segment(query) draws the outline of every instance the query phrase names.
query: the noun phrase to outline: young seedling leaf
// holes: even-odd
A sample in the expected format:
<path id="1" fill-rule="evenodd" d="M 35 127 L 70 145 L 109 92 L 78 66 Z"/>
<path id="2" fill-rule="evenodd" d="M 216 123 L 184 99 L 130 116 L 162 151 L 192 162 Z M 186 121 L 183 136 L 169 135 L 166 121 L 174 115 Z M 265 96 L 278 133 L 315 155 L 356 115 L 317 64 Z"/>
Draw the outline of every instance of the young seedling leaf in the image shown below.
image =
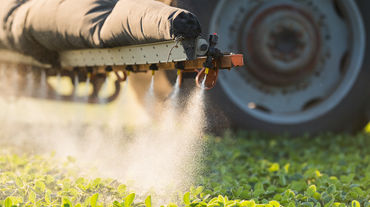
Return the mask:
<path id="1" fill-rule="evenodd" d="M 44 183 L 45 182 L 43 182 L 39 180 L 35 182 L 35 186 L 37 191 L 43 193 L 44 192 L 46 187 Z"/>
<path id="2" fill-rule="evenodd" d="M 124 207 L 131 207 L 133 202 L 135 198 L 135 193 L 132 193 L 128 195 L 125 199 L 124 203 Z"/>
<path id="3" fill-rule="evenodd" d="M 186 192 L 183 197 L 184 204 L 187 206 L 190 205 L 191 201 L 190 200 L 190 192 Z"/>
<path id="4" fill-rule="evenodd" d="M 36 193 L 34 191 L 30 191 L 28 197 L 29 202 L 34 203 L 32 204 L 36 204 Z"/>
<path id="5" fill-rule="evenodd" d="M 121 203 L 117 202 L 119 201 L 114 201 L 113 203 L 113 207 L 122 207 Z"/>
<path id="6" fill-rule="evenodd" d="M 99 194 L 97 193 L 93 195 L 90 197 L 90 203 L 91 207 L 97 207 L 97 205 Z"/>
<path id="7" fill-rule="evenodd" d="M 176 204 L 172 203 L 171 203 L 167 206 L 170 207 L 178 207 Z"/>
<path id="8" fill-rule="evenodd" d="M 203 186 L 198 186 L 200 187 L 197 187 L 195 191 L 195 195 L 197 196 L 201 194 L 203 192 L 204 188 Z"/>
<path id="9" fill-rule="evenodd" d="M 148 207 L 152 207 L 152 205 L 151 196 L 148 196 L 145 200 L 145 206 Z"/>
<path id="10" fill-rule="evenodd" d="M 273 207 L 280 207 L 280 203 L 276 201 L 272 200 L 274 201 L 270 201 L 269 204 Z"/>
<path id="11" fill-rule="evenodd" d="M 12 205 L 12 201 L 10 197 L 7 197 L 4 202 L 4 207 L 11 207 Z"/>
<path id="12" fill-rule="evenodd" d="M 361 207 L 360 203 L 356 200 L 353 200 L 351 203 L 351 207 Z"/>
<path id="13" fill-rule="evenodd" d="M 45 193 L 45 194 L 44 198 L 46 203 L 49 204 L 51 203 L 51 191 L 49 190 L 48 189 Z"/>
<path id="14" fill-rule="evenodd" d="M 126 193 L 126 189 L 127 189 L 126 185 L 122 184 L 121 184 L 117 187 L 117 191 L 121 197 L 125 197 L 124 196 Z"/>
<path id="15" fill-rule="evenodd" d="M 68 198 L 64 197 L 62 199 L 62 206 L 65 207 L 72 207 L 72 203 Z"/>

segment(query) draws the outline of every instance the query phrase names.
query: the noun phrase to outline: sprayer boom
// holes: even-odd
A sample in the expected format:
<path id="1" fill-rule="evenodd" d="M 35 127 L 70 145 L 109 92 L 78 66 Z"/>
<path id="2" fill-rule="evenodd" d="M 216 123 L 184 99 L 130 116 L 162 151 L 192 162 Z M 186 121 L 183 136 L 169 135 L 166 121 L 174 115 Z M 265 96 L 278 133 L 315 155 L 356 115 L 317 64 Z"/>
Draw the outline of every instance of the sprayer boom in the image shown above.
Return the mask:
<path id="1" fill-rule="evenodd" d="M 5 51 L 0 51 L 0 61 L 5 62 L 13 62 L 19 64 L 30 65 L 43 68 L 47 77 L 54 76 L 69 76 L 74 85 L 79 84 L 75 82 L 90 80 L 93 86 L 93 93 L 87 102 L 94 103 L 98 102 L 97 95 L 108 73 L 115 72 L 117 79 L 115 86 L 117 91 L 106 101 L 114 100 L 118 94 L 120 87 L 119 83 L 126 80 L 130 73 L 135 73 L 151 71 L 154 76 L 156 70 L 177 70 L 177 74 L 182 78 L 182 74 L 188 72 L 197 73 L 196 80 L 197 85 L 204 88 L 209 89 L 213 88 L 216 83 L 219 69 L 229 69 L 239 66 L 244 66 L 242 54 L 223 53 L 215 47 L 218 39 L 217 34 L 210 35 L 209 42 L 202 38 L 192 39 L 179 39 L 171 41 L 160 42 L 148 44 L 127 46 L 111 48 L 87 49 L 65 51 L 59 52 L 60 62 L 59 67 L 53 67 L 49 65 L 39 63 L 33 59 L 13 52 Z M 72 95 L 61 98 L 64 100 L 69 100 L 78 101 L 79 99 Z M 80 100 L 86 100 L 85 98 Z"/>
<path id="2" fill-rule="evenodd" d="M 217 75 L 208 75 L 206 87 L 208 89 L 213 88 L 217 78 L 218 69 L 230 69 L 239 66 L 243 66 L 243 55 L 222 53 L 215 47 L 217 43 L 217 35 L 214 34 L 210 36 L 210 43 L 203 39 L 179 40 L 140 45 L 135 45 L 122 47 L 98 49 L 89 49 L 60 52 L 60 59 L 62 68 L 70 70 L 89 68 L 96 72 L 101 73 L 113 71 L 116 72 L 123 72 L 123 77 L 120 78 L 126 80 L 128 72 L 141 72 L 161 70 L 179 70 L 179 73 L 190 72 L 198 72 L 197 81 L 198 86 L 203 81 L 202 77 L 206 78 L 203 72 L 210 73 L 210 69 L 214 69 L 211 71 Z M 208 68 L 208 71 L 201 69 Z"/>

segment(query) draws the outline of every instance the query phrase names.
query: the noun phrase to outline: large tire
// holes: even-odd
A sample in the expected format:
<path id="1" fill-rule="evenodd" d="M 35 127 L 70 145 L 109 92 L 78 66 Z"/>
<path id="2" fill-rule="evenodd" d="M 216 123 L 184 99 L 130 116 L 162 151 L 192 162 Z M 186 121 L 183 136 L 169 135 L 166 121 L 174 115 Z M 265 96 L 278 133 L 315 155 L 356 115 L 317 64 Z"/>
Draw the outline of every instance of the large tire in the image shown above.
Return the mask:
<path id="1" fill-rule="evenodd" d="M 260 18 L 266 18 L 266 13 L 271 13 L 275 15 L 286 15 L 272 12 L 277 8 L 288 8 L 278 6 L 280 1 L 264 1 L 266 5 L 248 5 L 252 9 L 249 13 L 237 3 L 247 5 L 249 1 L 231 0 L 185 0 L 178 4 L 195 13 L 200 20 L 205 34 L 216 32 L 220 35 L 220 47 L 224 50 L 233 50 L 246 54 L 246 69 L 239 69 L 240 72 L 226 72 L 221 74 L 217 87 L 208 93 L 208 101 L 217 107 L 213 110 L 222 111 L 228 118 L 233 128 L 255 130 L 273 133 L 287 133 L 295 135 L 307 133 L 314 134 L 327 131 L 336 132 L 353 132 L 362 129 L 368 121 L 365 113 L 369 99 L 370 57 L 370 41 L 368 40 L 370 32 L 370 13 L 366 11 L 370 6 L 370 0 L 337 0 L 335 5 L 323 10 L 329 1 L 306 2 L 304 6 L 298 1 L 293 1 L 289 7 L 296 6 L 313 19 L 312 25 L 320 27 L 315 30 L 321 40 L 317 53 L 324 57 L 324 50 L 329 53 L 327 60 L 322 62 L 320 66 L 311 64 L 312 61 L 317 61 L 316 53 L 309 63 L 312 67 L 307 67 L 308 64 L 300 66 L 311 72 L 289 79 L 282 77 L 267 79 L 269 68 L 263 74 L 258 71 L 263 69 L 256 67 L 255 53 L 227 39 L 231 39 L 235 42 L 235 37 L 239 37 L 243 31 L 248 34 L 248 25 L 254 25 L 253 30 L 258 30 L 258 26 L 247 21 L 258 21 L 253 19 L 253 15 L 258 16 L 258 10 L 262 10 Z M 298 87 L 315 87 L 309 83 L 323 85 L 310 93 L 300 94 L 304 89 Z M 337 42 L 342 38 L 347 38 L 346 48 Z M 270 89 L 282 94 L 277 96 L 269 96 Z M 249 89 L 252 85 L 250 81 L 255 83 L 253 90 Z M 261 99 L 261 103 L 253 101 L 257 98 Z M 304 86 L 299 84 L 306 81 L 308 85 Z M 335 74 L 341 76 L 333 81 Z M 299 15 L 291 14 L 297 16 L 293 18 L 303 18 Z M 315 97 L 314 93 L 320 94 L 319 98 Z M 292 35 L 282 32 L 284 42 L 284 35 Z M 253 43 L 253 48 L 260 43 Z M 303 107 L 293 110 L 298 105 Z M 307 102 L 297 104 L 301 100 Z M 306 42 L 311 45 L 316 42 Z M 238 84 L 242 79 L 244 84 Z M 255 91 L 248 94 L 241 94 Z"/>

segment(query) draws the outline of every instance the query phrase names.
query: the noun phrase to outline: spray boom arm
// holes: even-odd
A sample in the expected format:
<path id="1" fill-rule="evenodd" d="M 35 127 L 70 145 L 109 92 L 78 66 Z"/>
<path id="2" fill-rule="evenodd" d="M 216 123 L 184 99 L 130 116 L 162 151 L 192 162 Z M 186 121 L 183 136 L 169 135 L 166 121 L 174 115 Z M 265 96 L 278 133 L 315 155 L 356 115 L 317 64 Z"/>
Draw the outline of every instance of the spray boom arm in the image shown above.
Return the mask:
<path id="1" fill-rule="evenodd" d="M 60 53 L 60 59 L 62 68 L 69 70 L 86 70 L 86 68 L 92 69 L 93 73 L 103 73 L 112 71 L 116 73 L 119 80 L 125 81 L 128 75 L 132 73 L 152 71 L 152 75 L 158 70 L 178 70 L 178 75 L 188 72 L 197 72 L 196 85 L 205 87 L 207 89 L 213 88 L 217 79 L 219 69 L 230 69 L 239 66 L 243 66 L 243 55 L 237 54 L 223 54 L 216 46 L 219 37 L 215 34 L 211 34 L 209 39 L 209 43 L 205 40 L 200 38 L 191 40 L 179 39 L 172 41 L 162 42 L 150 44 L 129 46 L 113 48 L 97 49 L 91 49 L 67 51 Z M 118 75 L 120 73 L 123 75 Z"/>
<path id="2" fill-rule="evenodd" d="M 200 87 L 207 89 L 211 89 L 216 85 L 219 69 L 230 69 L 235 67 L 244 65 L 242 54 L 222 53 L 216 46 L 218 41 L 218 37 L 215 33 L 209 37 L 209 42 L 202 38 L 192 39 L 185 39 L 181 38 L 176 40 L 139 45 L 135 45 L 111 48 L 74 50 L 60 52 L 60 67 L 53 67 L 49 65 L 42 64 L 27 56 L 5 50 L 0 50 L 0 61 L 5 62 L 15 63 L 19 65 L 27 65 L 36 66 L 36 73 L 42 76 L 59 78 L 63 76 L 69 77 L 75 87 L 71 95 L 58 96 L 58 100 L 73 101 L 86 101 L 85 97 L 76 98 L 77 85 L 80 82 L 89 80 L 93 87 L 93 91 L 87 99 L 89 103 L 101 103 L 97 97 L 107 77 L 107 74 L 112 72 L 116 74 L 115 91 L 104 103 L 112 101 L 118 96 L 120 89 L 120 82 L 125 81 L 131 73 L 135 73 L 151 71 L 153 76 L 157 70 L 176 70 L 181 81 L 184 73 L 196 73 L 196 84 Z M 54 99 L 57 93 L 55 90 L 47 93 L 47 98 Z"/>

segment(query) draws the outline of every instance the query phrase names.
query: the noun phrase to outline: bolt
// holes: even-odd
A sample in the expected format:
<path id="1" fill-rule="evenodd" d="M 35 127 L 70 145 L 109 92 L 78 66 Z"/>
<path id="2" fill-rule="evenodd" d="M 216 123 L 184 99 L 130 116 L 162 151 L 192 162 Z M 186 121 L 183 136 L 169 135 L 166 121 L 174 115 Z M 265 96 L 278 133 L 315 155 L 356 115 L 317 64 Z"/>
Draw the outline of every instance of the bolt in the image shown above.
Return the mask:
<path id="1" fill-rule="evenodd" d="M 204 44 L 200 46 L 200 50 L 202 51 L 206 51 L 208 49 L 208 45 L 206 44 Z"/>

